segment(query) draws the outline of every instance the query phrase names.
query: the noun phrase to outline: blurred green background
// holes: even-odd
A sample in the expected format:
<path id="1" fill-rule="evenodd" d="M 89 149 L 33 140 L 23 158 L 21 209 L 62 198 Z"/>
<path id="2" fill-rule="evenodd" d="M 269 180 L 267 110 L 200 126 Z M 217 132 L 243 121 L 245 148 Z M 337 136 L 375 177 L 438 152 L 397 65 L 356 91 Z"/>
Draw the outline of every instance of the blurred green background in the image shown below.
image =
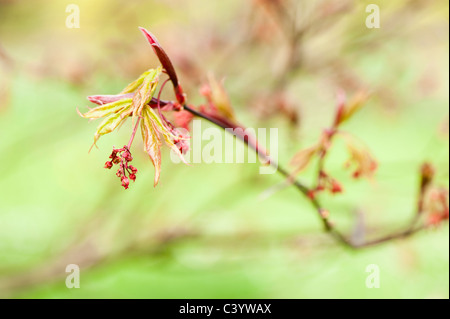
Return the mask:
<path id="1" fill-rule="evenodd" d="M 366 143 L 381 164 L 374 181 L 353 181 L 342 167 L 345 158 L 344 145 L 338 145 L 327 166 L 344 184 L 345 193 L 338 196 L 320 195 L 338 228 L 350 233 L 358 213 L 363 215 L 371 236 L 384 234 L 405 226 L 415 208 L 419 166 L 427 159 L 437 167 L 437 184 L 448 187 L 449 146 L 448 141 L 448 1 L 409 0 L 387 1 L 298 1 L 230 0 L 226 1 L 174 0 L 160 1 L 52 0 L 26 1 L 0 0 L 0 297 L 7 298 L 449 298 L 449 243 L 448 224 L 419 233 L 415 237 L 357 251 L 340 246 L 325 234 L 313 208 L 293 188 L 286 188 L 263 200 L 262 193 L 283 180 L 279 175 L 258 175 L 258 164 L 173 164 L 164 150 L 161 183 L 153 189 L 153 168 L 138 139 L 134 147 L 135 166 L 139 168 L 138 180 L 125 192 L 112 172 L 102 168 L 113 146 L 128 141 L 130 121 L 120 131 L 101 138 L 96 149 L 88 154 L 97 123 L 80 118 L 75 109 L 86 110 L 86 95 L 116 93 L 146 69 L 157 66 L 157 60 L 137 27 L 144 26 L 156 35 L 173 60 L 191 104 L 202 103 L 198 90 L 209 72 L 224 80 L 239 121 L 251 127 L 279 127 L 279 161 L 286 165 L 295 152 L 317 140 L 322 129 L 331 122 L 338 88 L 351 94 L 363 88 L 373 92 L 368 104 L 344 127 Z M 65 268 L 69 263 L 81 266 L 81 289 L 67 289 Z M 366 5 L 373 2 L 380 6 L 381 28 L 366 29 Z M 365 284 L 367 264 L 380 266 L 381 288 L 369 290 Z M 77 4 L 80 9 L 80 28 L 66 28 L 67 4 Z M 300 179 L 308 182 L 308 171 Z M 164 98 L 172 98 L 167 89 Z"/>

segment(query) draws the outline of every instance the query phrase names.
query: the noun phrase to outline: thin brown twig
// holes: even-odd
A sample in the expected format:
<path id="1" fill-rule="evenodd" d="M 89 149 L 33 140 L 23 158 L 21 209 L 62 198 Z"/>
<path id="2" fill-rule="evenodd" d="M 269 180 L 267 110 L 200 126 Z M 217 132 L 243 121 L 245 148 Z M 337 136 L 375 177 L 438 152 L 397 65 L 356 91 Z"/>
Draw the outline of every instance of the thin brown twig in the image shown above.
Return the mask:
<path id="1" fill-rule="evenodd" d="M 388 234 L 375 239 L 365 241 L 361 243 L 355 243 L 350 239 L 339 231 L 328 218 L 328 214 L 322 213 L 326 211 L 317 199 L 308 196 L 311 190 L 310 188 L 295 179 L 291 184 L 305 196 L 316 210 L 323 224 L 325 231 L 327 232 L 340 243 L 348 247 L 355 249 L 373 246 L 391 241 L 392 240 L 408 237 L 428 227 L 425 224 L 417 226 L 417 218 L 413 218 L 410 223 L 406 226 L 405 230 Z M 239 135 L 235 135 L 235 137 L 243 141 L 244 143 L 258 154 L 266 159 L 270 165 L 276 168 L 277 172 L 286 178 L 292 178 L 291 174 L 277 163 L 270 159 L 267 153 L 262 153 L 255 143 L 249 143 L 249 140 Z M 220 127 L 225 130 L 230 127 L 229 120 L 221 120 L 208 115 L 203 112 L 194 109 L 184 104 L 184 109 L 196 116 L 204 119 Z M 237 125 L 231 125 L 234 127 L 240 127 Z M 416 217 L 419 214 L 415 214 Z"/>

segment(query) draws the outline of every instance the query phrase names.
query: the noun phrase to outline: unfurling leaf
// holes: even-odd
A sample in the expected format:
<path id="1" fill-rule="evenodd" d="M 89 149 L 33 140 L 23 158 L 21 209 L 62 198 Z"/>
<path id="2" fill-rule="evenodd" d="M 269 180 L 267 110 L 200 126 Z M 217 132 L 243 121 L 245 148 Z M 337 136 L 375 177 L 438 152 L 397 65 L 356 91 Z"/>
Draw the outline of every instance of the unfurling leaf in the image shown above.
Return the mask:
<path id="1" fill-rule="evenodd" d="M 149 108 L 144 108 L 144 114 L 153 125 L 163 136 L 165 142 L 170 148 L 174 150 L 176 154 L 180 157 L 183 162 L 187 164 L 179 149 L 174 141 L 185 140 L 189 137 L 180 136 L 177 131 L 173 129 L 169 129 L 165 126 L 160 118 L 153 110 Z"/>
<path id="2" fill-rule="evenodd" d="M 348 119 L 362 107 L 368 99 L 369 97 L 368 93 L 365 91 L 361 91 L 354 95 L 353 97 L 347 104 L 347 105 L 344 109 L 345 111 L 343 115 L 343 120 L 341 121 L 344 121 Z"/>
<path id="3" fill-rule="evenodd" d="M 95 119 L 108 116 L 114 113 L 122 112 L 124 110 L 131 106 L 132 100 L 131 98 L 127 98 L 119 100 L 107 104 L 103 104 L 97 107 L 91 109 L 87 112 L 83 114 L 81 113 L 77 110 L 80 115 L 81 116 L 85 118 L 94 119 Z"/>
<path id="4" fill-rule="evenodd" d="M 93 147 L 100 137 L 111 132 L 117 128 L 124 123 L 127 118 L 132 112 L 132 98 L 125 98 L 110 103 L 104 104 L 94 108 L 83 114 L 77 110 L 80 115 L 85 118 L 95 119 L 103 117 L 105 118 L 99 125 L 94 136 L 94 140 Z"/>
<path id="5" fill-rule="evenodd" d="M 133 117 L 140 116 L 145 105 L 146 105 L 150 102 L 157 87 L 158 83 L 159 76 L 162 71 L 161 67 L 150 71 L 145 77 L 142 82 L 141 86 L 137 89 L 133 98 Z"/>
<path id="6" fill-rule="evenodd" d="M 353 173 L 353 178 L 366 177 L 371 177 L 376 170 L 378 166 L 378 164 L 374 157 L 371 153 L 368 148 L 363 145 L 360 145 L 351 135 L 341 132 L 341 136 L 345 138 L 347 148 L 351 158 L 347 161 L 346 166 L 348 167 L 354 164 L 356 167 Z"/>
<path id="7" fill-rule="evenodd" d="M 335 124 L 336 127 L 352 117 L 365 103 L 369 99 L 369 94 L 365 91 L 360 91 L 355 94 L 349 102 L 345 102 L 345 97 L 344 93 L 340 93 L 338 97 L 338 108 L 336 113 Z"/>
<path id="8" fill-rule="evenodd" d="M 131 106 L 128 106 L 128 107 L 121 111 L 110 116 L 103 120 L 97 128 L 97 130 L 94 136 L 94 144 L 96 143 L 101 136 L 112 132 L 113 131 L 122 124 L 123 124 L 132 111 Z"/>
<path id="9" fill-rule="evenodd" d="M 151 160 L 155 169 L 154 186 L 157 185 L 160 177 L 161 165 L 161 143 L 160 139 L 159 134 L 156 128 L 146 112 L 144 112 L 141 125 L 141 130 L 144 143 L 144 148 Z"/>
<path id="10" fill-rule="evenodd" d="M 107 95 L 98 95 L 88 96 L 87 99 L 91 102 L 100 105 L 102 105 L 119 101 L 127 98 L 131 98 L 132 99 L 134 95 L 133 93 L 127 93 L 127 94 Z"/>
<path id="11" fill-rule="evenodd" d="M 233 109 L 232 109 L 230 101 L 227 93 L 223 85 L 223 81 L 219 82 L 211 75 L 208 76 L 209 86 L 204 87 L 202 92 L 213 106 L 215 106 L 220 114 L 229 120 L 236 121 Z"/>
<path id="12" fill-rule="evenodd" d="M 143 73 L 134 81 L 128 84 L 120 93 L 120 94 L 124 94 L 133 92 L 142 84 L 144 80 L 153 70 L 151 68 Z"/>
<path id="13" fill-rule="evenodd" d="M 162 65 L 164 69 L 168 75 L 173 85 L 176 97 L 179 104 L 182 105 L 185 103 L 185 95 L 179 83 L 177 75 L 172 63 L 170 59 L 158 41 L 156 37 L 147 30 L 145 28 L 139 27 L 141 31 L 147 39 Z"/>
<path id="14" fill-rule="evenodd" d="M 294 168 L 294 173 L 291 175 L 295 175 L 299 173 L 307 167 L 313 157 L 317 152 L 320 148 L 316 145 L 315 145 L 302 150 L 295 154 L 290 163 Z"/>

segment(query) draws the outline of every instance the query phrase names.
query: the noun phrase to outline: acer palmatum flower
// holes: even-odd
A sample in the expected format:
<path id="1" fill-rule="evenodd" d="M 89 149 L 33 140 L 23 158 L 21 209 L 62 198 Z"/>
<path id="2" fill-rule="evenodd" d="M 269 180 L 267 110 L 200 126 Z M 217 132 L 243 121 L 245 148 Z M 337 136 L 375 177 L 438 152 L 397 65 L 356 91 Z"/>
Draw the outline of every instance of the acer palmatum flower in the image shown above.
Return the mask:
<path id="1" fill-rule="evenodd" d="M 134 81 L 130 83 L 117 95 L 97 95 L 89 96 L 88 100 L 98 105 L 83 114 L 77 110 L 82 117 L 92 119 L 104 118 L 97 128 L 94 138 L 93 147 L 100 137 L 113 131 L 118 128 L 130 117 L 132 118 L 133 128 L 128 144 L 119 150 L 114 148 L 110 156 L 111 160 L 105 163 L 105 168 L 111 169 L 114 164 L 119 166 L 116 175 L 121 179 L 122 185 L 126 190 L 129 186 L 129 180 L 135 181 L 137 169 L 128 164 L 132 159 L 130 149 L 137 131 L 140 125 L 145 150 L 149 156 L 155 168 L 154 187 L 159 181 L 161 166 L 161 152 L 162 140 L 186 163 L 182 155 L 183 149 L 187 149 L 184 141 L 190 138 L 177 130 L 172 125 L 160 111 L 182 110 L 181 103 L 185 103 L 185 96 L 180 86 L 171 62 L 154 37 L 146 29 L 140 29 L 146 35 L 163 66 L 147 70 Z M 162 73 L 167 73 L 174 86 L 178 103 L 164 102 L 154 97 Z"/>
<path id="2" fill-rule="evenodd" d="M 118 169 L 116 175 L 121 179 L 122 185 L 126 190 L 129 185 L 128 176 L 131 180 L 135 181 L 136 177 L 137 169 L 130 165 L 129 164 L 133 159 L 127 145 L 126 144 L 123 148 L 119 149 L 114 148 L 110 156 L 108 157 L 112 160 L 106 162 L 104 167 L 108 169 L 112 169 L 113 165 L 118 165 Z"/>

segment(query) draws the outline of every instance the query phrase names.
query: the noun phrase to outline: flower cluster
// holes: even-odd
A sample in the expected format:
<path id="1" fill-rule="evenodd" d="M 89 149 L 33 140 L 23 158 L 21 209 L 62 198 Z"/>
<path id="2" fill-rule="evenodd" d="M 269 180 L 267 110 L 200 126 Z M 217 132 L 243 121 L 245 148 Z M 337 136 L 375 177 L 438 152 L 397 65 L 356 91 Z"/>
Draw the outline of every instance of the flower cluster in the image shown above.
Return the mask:
<path id="1" fill-rule="evenodd" d="M 308 196 L 312 199 L 314 199 L 316 195 L 317 192 L 321 192 L 322 191 L 327 190 L 333 194 L 340 193 L 344 190 L 341 184 L 334 178 L 328 175 L 325 171 L 320 171 L 319 176 L 316 187 L 308 192 Z"/>
<path id="2" fill-rule="evenodd" d="M 108 157 L 112 160 L 106 162 L 104 168 L 111 169 L 115 164 L 119 165 L 116 175 L 121 179 L 122 185 L 126 190 L 129 186 L 129 182 L 130 180 L 134 182 L 136 178 L 137 169 L 134 166 L 127 164 L 133 160 L 130 151 L 126 145 L 123 148 L 119 149 L 114 148 L 110 156 Z"/>

